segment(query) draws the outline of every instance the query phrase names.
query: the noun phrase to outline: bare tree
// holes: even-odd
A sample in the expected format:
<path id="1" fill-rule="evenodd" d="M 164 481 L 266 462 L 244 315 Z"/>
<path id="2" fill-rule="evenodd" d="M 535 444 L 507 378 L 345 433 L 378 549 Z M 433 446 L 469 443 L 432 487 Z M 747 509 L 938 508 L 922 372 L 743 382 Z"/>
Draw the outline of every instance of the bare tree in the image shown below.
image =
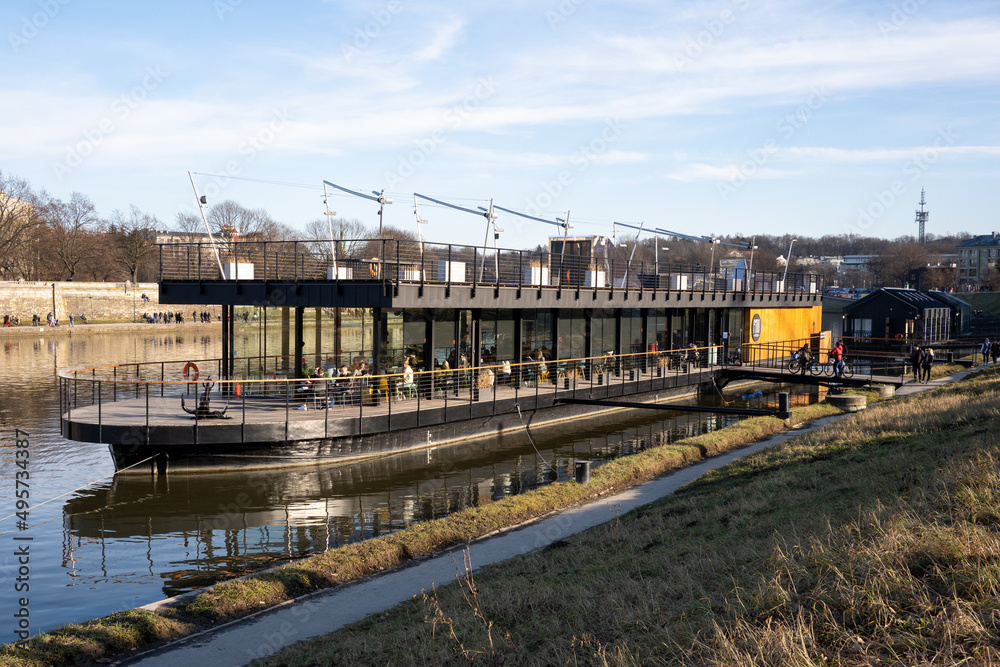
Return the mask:
<path id="1" fill-rule="evenodd" d="M 363 257 L 364 241 L 377 235 L 375 230 L 366 226 L 358 219 L 349 219 L 337 217 L 328 222 L 323 219 L 316 219 L 306 224 L 305 230 L 307 238 L 316 242 L 310 244 L 310 249 L 315 255 L 323 257 L 329 260 L 331 251 L 328 241 L 332 239 L 330 233 L 332 227 L 333 238 L 336 242 L 338 258 L 358 258 Z M 322 243 L 318 241 L 327 241 L 327 243 Z"/>
<path id="2" fill-rule="evenodd" d="M 131 205 L 127 216 L 116 209 L 112 214 L 108 230 L 114 257 L 119 265 L 129 274 L 133 283 L 138 282 L 140 270 L 146 263 L 156 238 L 155 230 L 161 225 L 155 216 L 142 212 L 136 205 Z"/>
<path id="3" fill-rule="evenodd" d="M 194 233 L 202 233 L 204 230 L 204 224 L 199 214 L 191 213 L 177 212 L 175 220 L 174 229 L 180 232 L 189 234 Z"/>
<path id="4" fill-rule="evenodd" d="M 49 196 L 44 190 L 39 196 L 39 214 L 44 225 L 40 254 L 47 262 L 51 278 L 74 280 L 79 266 L 97 253 L 101 222 L 97 214 L 95 206 L 91 200 L 79 192 L 73 192 L 68 202 Z"/>
<path id="5" fill-rule="evenodd" d="M 31 277 L 30 273 L 31 267 L 37 267 L 37 260 L 32 252 L 33 236 L 40 222 L 35 205 L 36 198 L 26 180 L 0 172 L 0 276 L 8 279 Z"/>

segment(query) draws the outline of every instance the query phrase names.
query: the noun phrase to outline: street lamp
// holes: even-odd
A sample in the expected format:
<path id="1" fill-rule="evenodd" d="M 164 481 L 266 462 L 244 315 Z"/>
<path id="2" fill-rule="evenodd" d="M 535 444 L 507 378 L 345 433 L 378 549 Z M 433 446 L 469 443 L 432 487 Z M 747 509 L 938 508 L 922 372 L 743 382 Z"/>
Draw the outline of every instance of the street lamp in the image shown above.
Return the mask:
<path id="1" fill-rule="evenodd" d="M 790 242 L 789 247 L 786 263 L 783 275 L 782 283 L 783 291 L 788 292 L 786 285 L 785 280 L 787 276 L 788 267 L 790 263 L 791 259 L 792 247 L 794 243 L 797 239 L 793 237 Z"/>

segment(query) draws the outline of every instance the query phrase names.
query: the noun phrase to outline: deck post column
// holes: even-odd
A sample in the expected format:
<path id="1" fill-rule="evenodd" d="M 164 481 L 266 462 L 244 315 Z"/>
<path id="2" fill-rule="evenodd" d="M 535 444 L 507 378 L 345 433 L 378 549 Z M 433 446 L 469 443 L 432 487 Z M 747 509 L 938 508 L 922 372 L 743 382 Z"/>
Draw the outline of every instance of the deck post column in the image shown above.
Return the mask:
<path id="1" fill-rule="evenodd" d="M 473 370 L 471 379 L 472 387 L 472 401 L 480 401 L 480 389 L 478 386 L 478 370 L 482 363 L 481 346 L 481 325 L 482 309 L 473 309 L 471 312 L 470 335 L 472 346 L 472 352 L 471 365 Z"/>
<path id="2" fill-rule="evenodd" d="M 289 367 L 289 358 L 291 354 L 290 343 L 290 308 L 286 306 L 281 308 L 281 358 L 279 368 L 287 374 Z"/>
<path id="3" fill-rule="evenodd" d="M 373 365 L 372 374 L 377 375 L 384 374 L 381 357 L 382 355 L 382 337 L 384 312 L 382 307 L 374 307 L 372 311 L 373 326 L 372 327 L 372 347 Z"/>
<path id="4" fill-rule="evenodd" d="M 521 388 L 523 379 L 523 367 L 521 364 L 523 360 L 523 315 L 520 309 L 513 310 L 514 328 L 514 360 L 515 366 L 513 370 L 514 380 L 516 388 Z"/>
<path id="5" fill-rule="evenodd" d="M 231 340 L 229 336 L 229 306 L 222 304 L 221 309 L 222 345 L 222 353 L 220 373 L 221 371 L 221 379 L 226 379 L 229 374 L 229 361 L 231 353 L 230 346 Z"/>
<path id="6" fill-rule="evenodd" d="M 594 355 L 592 333 L 593 309 L 586 309 L 584 312 L 585 332 L 584 339 L 584 356 L 587 360 L 584 366 L 584 374 L 585 380 L 590 381 L 592 376 L 593 357 Z"/>
<path id="7" fill-rule="evenodd" d="M 641 358 L 641 373 L 647 372 L 648 368 L 649 339 L 649 335 L 650 309 L 641 309 L 641 341 L 643 354 Z"/>
<path id="8" fill-rule="evenodd" d="M 229 312 L 228 317 L 227 332 L 229 353 L 227 361 L 228 369 L 227 377 L 232 378 L 235 374 L 235 352 L 234 348 L 235 336 L 235 305 L 228 305 Z"/>
<path id="9" fill-rule="evenodd" d="M 323 365 L 324 361 L 322 357 L 324 351 L 323 347 L 322 328 L 322 307 L 315 307 L 315 338 L 314 345 L 315 363 L 314 365 L 318 367 Z"/>
<path id="10" fill-rule="evenodd" d="M 622 362 L 624 353 L 623 346 L 623 332 L 622 328 L 623 324 L 622 309 L 618 308 L 615 313 L 615 351 L 616 355 L 614 373 L 615 377 L 620 377 L 622 370 Z"/>
<path id="11" fill-rule="evenodd" d="M 304 308 L 297 305 L 294 310 L 294 327 L 295 341 L 294 348 L 295 352 L 294 357 L 294 378 L 303 378 L 303 358 L 304 345 L 303 330 Z"/>

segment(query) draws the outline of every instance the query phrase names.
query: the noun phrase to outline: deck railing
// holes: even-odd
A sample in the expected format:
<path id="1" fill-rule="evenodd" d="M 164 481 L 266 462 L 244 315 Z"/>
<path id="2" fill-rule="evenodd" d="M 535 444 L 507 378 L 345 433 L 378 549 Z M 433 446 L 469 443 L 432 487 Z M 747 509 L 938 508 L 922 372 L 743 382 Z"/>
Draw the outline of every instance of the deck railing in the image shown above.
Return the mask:
<path id="1" fill-rule="evenodd" d="M 228 280 L 325 281 L 374 281 L 398 288 L 402 284 L 431 284 L 529 288 L 553 287 L 571 290 L 725 292 L 821 294 L 824 280 L 820 274 L 774 272 L 671 264 L 667 262 L 635 261 L 613 254 L 593 257 L 523 250 L 494 249 L 454 244 L 444 244 L 392 239 L 358 239 L 346 241 L 220 241 L 218 260 L 211 244 L 202 242 L 158 244 L 159 280 L 186 280 L 205 281 Z"/>
<path id="2" fill-rule="evenodd" d="M 511 412 L 513 403 L 527 409 L 554 403 L 560 398 L 615 397 L 695 385 L 706 381 L 723 361 L 720 345 L 676 350 L 514 363 L 493 363 L 469 367 L 334 378 L 290 378 L 271 371 L 264 377 L 218 378 L 222 360 L 154 362 L 70 369 L 59 372 L 61 411 L 66 422 L 79 421 L 99 425 L 121 424 L 123 409 L 128 413 L 127 423 L 139 427 L 139 441 L 148 438 L 149 431 L 165 415 L 172 419 L 189 417 L 181 408 L 181 397 L 186 408 L 195 410 L 207 391 L 210 411 L 226 409 L 227 423 L 316 419 L 332 420 L 358 418 L 360 434 L 393 429 L 393 419 L 404 413 L 416 413 L 414 426 L 464 420 L 471 417 Z M 365 417 L 387 417 L 378 427 L 365 426 Z M 198 369 L 197 379 L 189 366 L 193 362 Z M 204 428 L 213 420 L 198 418 Z"/>

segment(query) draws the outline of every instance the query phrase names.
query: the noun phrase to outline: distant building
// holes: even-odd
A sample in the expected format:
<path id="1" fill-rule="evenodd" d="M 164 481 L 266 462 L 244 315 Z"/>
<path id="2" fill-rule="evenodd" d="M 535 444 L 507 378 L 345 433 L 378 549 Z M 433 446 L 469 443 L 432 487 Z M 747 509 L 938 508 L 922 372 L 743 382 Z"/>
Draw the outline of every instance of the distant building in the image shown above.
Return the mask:
<path id="1" fill-rule="evenodd" d="M 854 270 L 868 270 L 870 262 L 878 256 L 876 255 L 845 255 L 841 264 L 840 265 L 841 271 Z"/>
<path id="2" fill-rule="evenodd" d="M 882 288 L 843 308 L 844 337 L 853 337 L 856 343 L 865 344 L 880 339 L 900 339 L 922 341 L 937 341 L 952 338 L 952 309 L 932 296 L 912 289 L 896 288 Z"/>
<path id="3" fill-rule="evenodd" d="M 994 268 L 1000 255 L 1000 234 L 995 231 L 990 234 L 976 236 L 965 240 L 957 244 L 958 256 L 958 284 L 960 288 L 971 290 L 978 290 L 989 269 Z"/>
<path id="4" fill-rule="evenodd" d="M 933 290 L 926 293 L 930 296 L 948 306 L 951 310 L 952 315 L 951 328 L 953 335 L 959 336 L 965 334 L 971 328 L 972 318 L 972 305 L 948 292 L 936 291 Z"/>

